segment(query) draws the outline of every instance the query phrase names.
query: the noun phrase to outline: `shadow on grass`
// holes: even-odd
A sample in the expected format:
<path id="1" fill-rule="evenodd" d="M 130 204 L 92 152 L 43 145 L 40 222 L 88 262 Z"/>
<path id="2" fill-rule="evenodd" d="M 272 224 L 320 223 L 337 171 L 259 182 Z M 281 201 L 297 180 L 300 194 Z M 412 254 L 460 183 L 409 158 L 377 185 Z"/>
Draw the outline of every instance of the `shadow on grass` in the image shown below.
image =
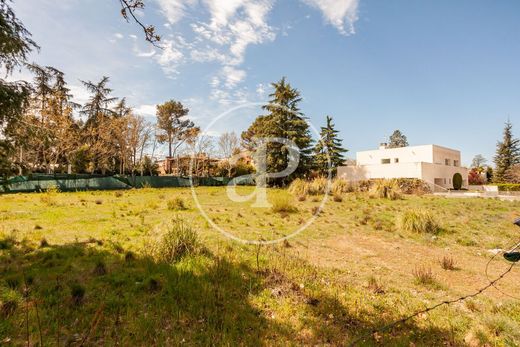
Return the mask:
<path id="1" fill-rule="evenodd" d="M 344 305 L 338 298 L 327 295 L 325 290 L 314 290 L 312 294 L 289 279 L 289 274 L 274 270 L 256 271 L 244 262 L 224 260 L 209 253 L 187 257 L 175 265 L 157 263 L 149 258 L 136 256 L 112 245 L 96 241 L 88 243 L 77 243 L 36 249 L 27 244 L 12 242 L 0 251 L 0 285 L 2 306 L 7 292 L 15 303 L 11 310 L 0 313 L 0 344 L 20 345 L 27 343 L 27 313 L 29 338 L 32 343 L 39 343 L 40 335 L 44 345 L 97 345 L 249 345 L 321 345 L 344 346 L 357 337 L 388 323 L 387 319 L 374 319 L 373 312 L 365 316 Z M 434 328 L 423 328 L 411 322 L 375 338 L 364 341 L 359 345 L 464 345 L 454 340 L 452 332 Z M 251 304 L 251 298 L 260 296 L 266 290 L 279 301 L 287 300 L 297 306 L 303 328 L 294 331 L 294 327 L 266 318 L 271 308 L 260 311 Z M 299 267 L 310 266 L 300 261 Z"/>
<path id="2" fill-rule="evenodd" d="M 87 345 L 181 345 L 263 345 L 270 335 L 283 335 L 290 339 L 291 329 L 266 320 L 249 302 L 249 296 L 257 294 L 261 288 L 257 274 L 245 264 L 235 264 L 208 254 L 187 257 L 175 265 L 159 264 L 150 259 L 116 252 L 106 245 L 91 243 L 74 244 L 34 249 L 25 244 L 18 244 L 0 251 L 0 287 L 3 293 L 10 292 L 16 309 L 0 313 L 0 346 L 9 342 L 15 345 L 25 344 L 27 339 L 25 314 L 29 315 L 29 338 L 32 343 L 40 342 L 40 334 L 45 345 Z M 24 300 L 24 293 L 28 293 L 28 299 Z"/>

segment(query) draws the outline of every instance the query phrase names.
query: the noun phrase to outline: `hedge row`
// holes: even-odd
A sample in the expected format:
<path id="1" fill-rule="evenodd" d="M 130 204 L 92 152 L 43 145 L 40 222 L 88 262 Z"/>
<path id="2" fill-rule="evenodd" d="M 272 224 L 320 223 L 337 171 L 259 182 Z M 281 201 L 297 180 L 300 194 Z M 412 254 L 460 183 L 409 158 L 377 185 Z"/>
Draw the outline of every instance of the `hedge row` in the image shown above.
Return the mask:
<path id="1" fill-rule="evenodd" d="M 498 186 L 499 191 L 511 191 L 509 192 L 516 191 L 520 191 L 520 184 L 504 183 L 499 183 L 494 185 Z"/>

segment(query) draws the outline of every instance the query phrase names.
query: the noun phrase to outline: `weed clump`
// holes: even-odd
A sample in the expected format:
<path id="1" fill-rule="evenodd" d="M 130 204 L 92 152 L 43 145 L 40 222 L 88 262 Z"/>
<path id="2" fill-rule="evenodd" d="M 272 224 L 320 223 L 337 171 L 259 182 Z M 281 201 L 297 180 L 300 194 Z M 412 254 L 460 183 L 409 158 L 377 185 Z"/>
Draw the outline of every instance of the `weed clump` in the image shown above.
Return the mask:
<path id="1" fill-rule="evenodd" d="M 171 264 L 177 262 L 186 256 L 194 254 L 199 250 L 200 246 L 197 232 L 188 224 L 178 218 L 173 220 L 167 231 L 158 242 L 156 245 L 155 253 L 155 257 L 160 261 Z"/>
<path id="2" fill-rule="evenodd" d="M 340 178 L 334 180 L 331 187 L 331 191 L 333 195 L 339 194 L 338 195 L 355 191 L 355 187 L 349 182 L 347 180 Z"/>
<path id="3" fill-rule="evenodd" d="M 172 199 L 167 202 L 167 206 L 168 210 L 181 211 L 187 210 L 188 209 L 186 204 L 184 200 L 182 198 L 178 197 Z"/>
<path id="4" fill-rule="evenodd" d="M 298 210 L 297 209 L 294 205 L 292 200 L 289 196 L 283 195 L 279 195 L 281 196 L 277 196 L 273 199 L 272 204 L 271 211 L 275 213 L 284 213 L 284 214 L 296 212 Z"/>
<path id="5" fill-rule="evenodd" d="M 107 274 L 108 271 L 107 270 L 106 265 L 103 260 L 97 260 L 93 272 L 94 275 L 98 276 L 102 276 L 106 274 Z"/>
<path id="6" fill-rule="evenodd" d="M 435 234 L 439 232 L 441 228 L 439 224 L 431 212 L 423 210 L 410 210 L 405 212 L 400 216 L 399 223 L 401 230 L 409 232 Z"/>
<path id="7" fill-rule="evenodd" d="M 412 273 L 414 277 L 415 281 L 416 284 L 425 285 L 433 285 L 437 284 L 437 282 L 431 268 L 423 267 L 416 267 L 413 271 Z"/>
<path id="8" fill-rule="evenodd" d="M 7 235 L 0 239 L 0 250 L 8 250 L 12 248 L 16 243 L 16 239 L 11 235 Z"/>
<path id="9" fill-rule="evenodd" d="M 382 295 L 380 294 L 385 294 L 385 292 L 384 288 L 382 284 L 376 277 L 372 276 L 368 279 L 368 281 L 367 288 L 375 294 Z"/>
<path id="10" fill-rule="evenodd" d="M 456 264 L 453 258 L 452 257 L 444 256 L 440 262 L 441 266 L 444 270 L 451 271 L 457 270 L 456 269 Z"/>
<path id="11" fill-rule="evenodd" d="M 70 291 L 72 302 L 75 305 L 80 305 L 83 301 L 85 294 L 86 290 L 81 284 L 77 283 L 72 283 L 70 286 Z"/>
<path id="12" fill-rule="evenodd" d="M 44 238 L 43 237 L 40 241 L 39 247 L 41 248 L 45 248 L 49 247 L 49 245 L 48 241 Z"/>

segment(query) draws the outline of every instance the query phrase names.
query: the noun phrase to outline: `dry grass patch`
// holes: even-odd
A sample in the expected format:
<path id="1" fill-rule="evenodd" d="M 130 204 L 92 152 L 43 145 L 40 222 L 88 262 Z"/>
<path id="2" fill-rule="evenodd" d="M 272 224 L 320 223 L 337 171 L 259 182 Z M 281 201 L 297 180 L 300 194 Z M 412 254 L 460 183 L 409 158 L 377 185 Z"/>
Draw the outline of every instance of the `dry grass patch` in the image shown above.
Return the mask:
<path id="1" fill-rule="evenodd" d="M 271 202 L 272 203 L 271 210 L 272 212 L 277 213 L 293 213 L 297 212 L 297 209 L 291 197 L 289 196 L 284 195 L 280 195 L 275 197 L 274 197 Z"/>
<path id="2" fill-rule="evenodd" d="M 440 262 L 441 266 L 444 270 L 451 271 L 453 271 L 457 269 L 455 260 L 451 257 L 447 256 L 444 256 L 441 260 Z"/>

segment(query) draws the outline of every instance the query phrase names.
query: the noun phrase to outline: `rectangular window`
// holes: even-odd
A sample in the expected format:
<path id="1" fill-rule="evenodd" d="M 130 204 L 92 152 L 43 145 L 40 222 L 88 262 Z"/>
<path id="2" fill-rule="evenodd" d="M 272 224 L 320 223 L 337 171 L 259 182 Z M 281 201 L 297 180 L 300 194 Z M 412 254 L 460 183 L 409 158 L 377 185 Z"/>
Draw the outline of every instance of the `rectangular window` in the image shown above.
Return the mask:
<path id="1" fill-rule="evenodd" d="M 451 162 L 450 159 L 445 159 L 445 165 L 448 166 L 452 163 Z"/>
<path id="2" fill-rule="evenodd" d="M 454 160 L 454 165 L 455 167 L 459 167 L 460 165 L 460 164 L 459 160 Z"/>
<path id="3" fill-rule="evenodd" d="M 382 159 L 381 162 L 383 164 L 391 164 L 391 159 Z"/>
<path id="4" fill-rule="evenodd" d="M 399 158 L 395 158 L 394 161 L 394 163 L 399 163 Z"/>

